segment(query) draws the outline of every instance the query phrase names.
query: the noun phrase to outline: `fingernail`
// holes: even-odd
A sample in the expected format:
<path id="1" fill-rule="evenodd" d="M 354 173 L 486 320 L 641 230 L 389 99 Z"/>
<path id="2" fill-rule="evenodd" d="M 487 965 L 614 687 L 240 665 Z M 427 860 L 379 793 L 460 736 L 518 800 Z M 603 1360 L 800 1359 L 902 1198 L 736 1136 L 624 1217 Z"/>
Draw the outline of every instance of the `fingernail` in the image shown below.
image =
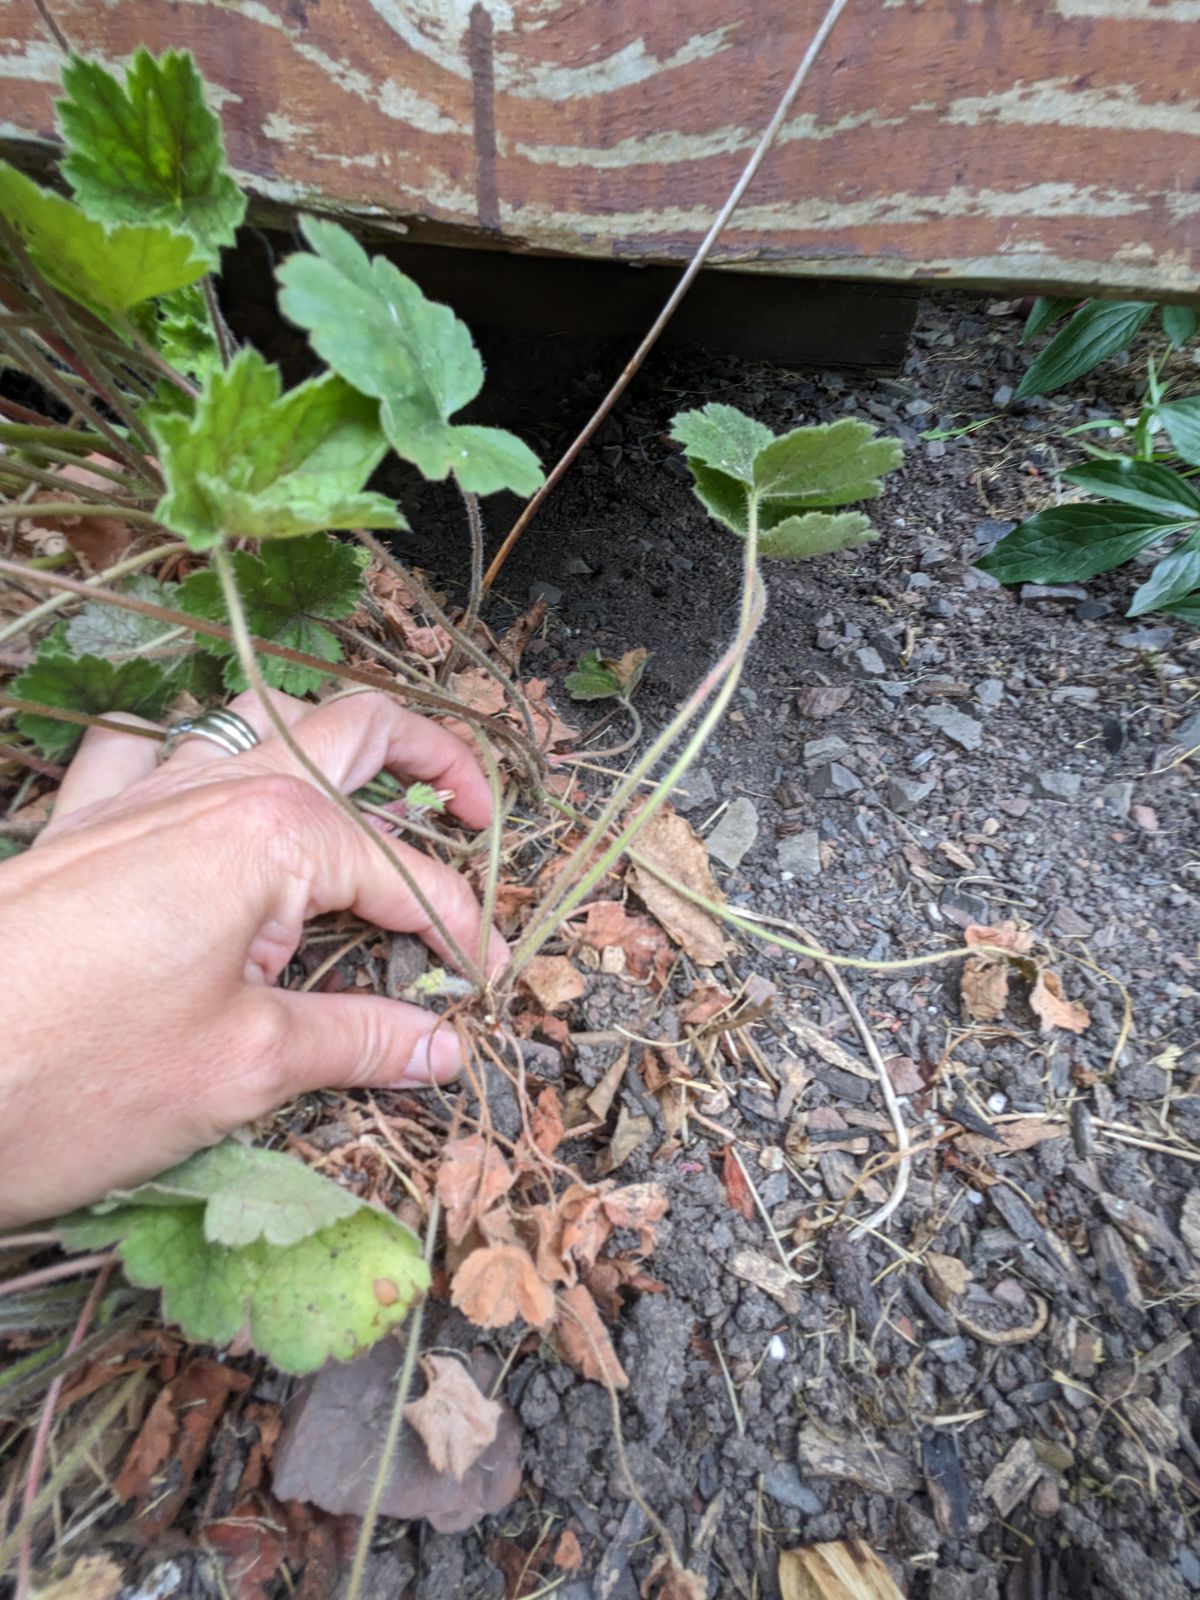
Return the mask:
<path id="1" fill-rule="evenodd" d="M 441 1026 L 417 1041 L 404 1075 L 406 1080 L 424 1082 L 444 1082 L 456 1076 L 462 1069 L 462 1054 L 457 1035 L 453 1027 Z"/>

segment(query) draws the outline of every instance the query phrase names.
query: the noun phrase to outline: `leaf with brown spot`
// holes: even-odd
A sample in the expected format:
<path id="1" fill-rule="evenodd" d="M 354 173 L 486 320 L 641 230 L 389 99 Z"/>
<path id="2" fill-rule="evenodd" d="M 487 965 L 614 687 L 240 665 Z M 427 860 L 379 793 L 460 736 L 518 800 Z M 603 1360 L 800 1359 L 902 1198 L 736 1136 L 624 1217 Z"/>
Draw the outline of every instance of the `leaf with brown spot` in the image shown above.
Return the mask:
<path id="1" fill-rule="evenodd" d="M 618 1359 L 607 1331 L 597 1311 L 595 1303 L 587 1288 L 580 1284 L 561 1292 L 559 1313 L 552 1332 L 552 1341 L 560 1354 L 586 1378 L 617 1389 L 627 1389 L 629 1380 Z"/>
<path id="2" fill-rule="evenodd" d="M 647 1255 L 653 1250 L 655 1241 L 654 1224 L 661 1220 L 666 1213 L 669 1203 L 665 1189 L 659 1183 L 647 1182 L 627 1185 L 609 1192 L 602 1197 L 601 1206 L 606 1216 L 615 1227 L 638 1232 L 640 1248 Z"/>
<path id="3" fill-rule="evenodd" d="M 539 1330 L 548 1327 L 555 1315 L 554 1297 L 547 1285 L 541 1280 L 527 1251 L 519 1244 L 500 1244 L 475 1249 L 459 1266 L 451 1285 L 451 1303 L 479 1327 L 503 1328 L 520 1318 Z"/>
<path id="4" fill-rule="evenodd" d="M 1065 999 L 1059 975 L 1048 969 L 1039 968 L 1029 998 L 1030 1007 L 1038 1017 L 1042 1033 L 1055 1028 L 1081 1033 L 1090 1025 L 1090 1014 L 1081 1004 Z"/>
<path id="5" fill-rule="evenodd" d="M 754 1201 L 744 1173 L 735 1155 L 733 1145 L 729 1144 L 724 1148 L 722 1170 L 722 1181 L 728 1204 L 748 1220 L 752 1220 L 755 1212 Z"/>
<path id="6" fill-rule="evenodd" d="M 565 1008 L 586 992 L 586 981 L 565 955 L 552 956 L 537 956 L 531 959 L 520 976 L 520 983 L 544 1010 L 551 1013 Z"/>
<path id="7" fill-rule="evenodd" d="M 498 1199 L 510 1189 L 516 1178 L 501 1152 L 480 1133 L 448 1142 L 444 1148 L 437 1178 L 437 1194 L 447 1213 L 447 1234 L 453 1242 L 460 1243 L 481 1215 L 490 1210 Z"/>
<path id="8" fill-rule="evenodd" d="M 539 1093 L 536 1106 L 531 1116 L 531 1128 L 533 1141 L 538 1150 L 548 1157 L 553 1156 L 565 1136 L 565 1131 L 561 1099 L 554 1086 L 547 1086 Z"/>
<path id="9" fill-rule="evenodd" d="M 425 1393 L 417 1400 L 406 1404 L 403 1416 L 423 1441 L 431 1466 L 438 1472 L 449 1472 L 459 1483 L 496 1438 L 503 1407 L 482 1394 L 467 1368 L 454 1357 L 429 1354 L 420 1358 L 427 1385 Z"/>
<path id="10" fill-rule="evenodd" d="M 723 959 L 729 947 L 719 925 L 710 914 L 663 883 L 646 868 L 635 865 L 630 868 L 629 881 L 642 902 L 670 936 L 698 966 L 712 967 Z M 710 871 L 706 847 L 688 822 L 667 807 L 650 819 L 638 836 L 637 851 L 686 887 L 715 903 L 724 902 Z"/>

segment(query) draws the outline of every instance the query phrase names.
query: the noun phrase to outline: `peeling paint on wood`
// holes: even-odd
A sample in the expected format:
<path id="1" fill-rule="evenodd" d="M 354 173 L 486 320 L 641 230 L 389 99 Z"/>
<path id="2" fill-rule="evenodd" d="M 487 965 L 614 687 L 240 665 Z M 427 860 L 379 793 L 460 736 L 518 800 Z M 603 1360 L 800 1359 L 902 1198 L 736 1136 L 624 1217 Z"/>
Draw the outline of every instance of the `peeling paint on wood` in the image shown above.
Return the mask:
<path id="1" fill-rule="evenodd" d="M 56 0 L 55 15 L 76 46 L 117 64 L 138 44 L 190 47 L 216 92 L 238 174 L 264 200 L 403 224 L 413 236 L 627 260 L 685 260 L 729 190 L 825 8 L 825 0 L 695 0 L 685 8 L 640 0 L 146 0 Z M 1200 95 L 1193 24 L 1200 21 L 1200 0 L 878 0 L 849 7 L 812 74 L 802 102 L 719 246 L 719 261 L 745 268 L 859 278 L 926 278 L 1193 298 L 1200 296 Z M 0 0 L 0 138 L 35 148 L 53 138 L 53 96 L 61 61 L 31 0 Z"/>

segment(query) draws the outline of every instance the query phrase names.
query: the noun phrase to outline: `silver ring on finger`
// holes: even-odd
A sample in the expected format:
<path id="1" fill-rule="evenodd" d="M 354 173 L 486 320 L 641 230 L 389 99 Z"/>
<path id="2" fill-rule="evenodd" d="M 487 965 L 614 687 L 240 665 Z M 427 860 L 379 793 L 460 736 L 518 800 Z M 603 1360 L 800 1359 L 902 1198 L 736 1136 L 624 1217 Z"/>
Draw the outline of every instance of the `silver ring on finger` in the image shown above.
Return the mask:
<path id="1" fill-rule="evenodd" d="M 195 737 L 206 739 L 229 755 L 244 754 L 261 742 L 253 727 L 239 713 L 221 707 L 193 718 L 181 719 L 169 727 L 159 755 L 160 762 L 169 758 L 184 740 Z"/>

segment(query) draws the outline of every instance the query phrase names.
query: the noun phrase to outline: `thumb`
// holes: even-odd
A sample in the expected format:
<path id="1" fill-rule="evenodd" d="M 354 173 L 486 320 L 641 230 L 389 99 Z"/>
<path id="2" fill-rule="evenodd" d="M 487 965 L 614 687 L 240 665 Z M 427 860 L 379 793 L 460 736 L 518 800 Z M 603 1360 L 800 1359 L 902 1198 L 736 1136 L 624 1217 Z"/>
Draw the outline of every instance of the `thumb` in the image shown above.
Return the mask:
<path id="1" fill-rule="evenodd" d="M 411 1004 L 374 995 L 322 994 L 272 990 L 269 1002 L 278 1007 L 277 1020 L 282 1017 L 273 1061 L 264 1075 L 271 1109 L 294 1094 L 330 1088 L 377 1087 L 447 1081 L 462 1067 L 462 1052 L 454 1025 L 439 1015 Z"/>

